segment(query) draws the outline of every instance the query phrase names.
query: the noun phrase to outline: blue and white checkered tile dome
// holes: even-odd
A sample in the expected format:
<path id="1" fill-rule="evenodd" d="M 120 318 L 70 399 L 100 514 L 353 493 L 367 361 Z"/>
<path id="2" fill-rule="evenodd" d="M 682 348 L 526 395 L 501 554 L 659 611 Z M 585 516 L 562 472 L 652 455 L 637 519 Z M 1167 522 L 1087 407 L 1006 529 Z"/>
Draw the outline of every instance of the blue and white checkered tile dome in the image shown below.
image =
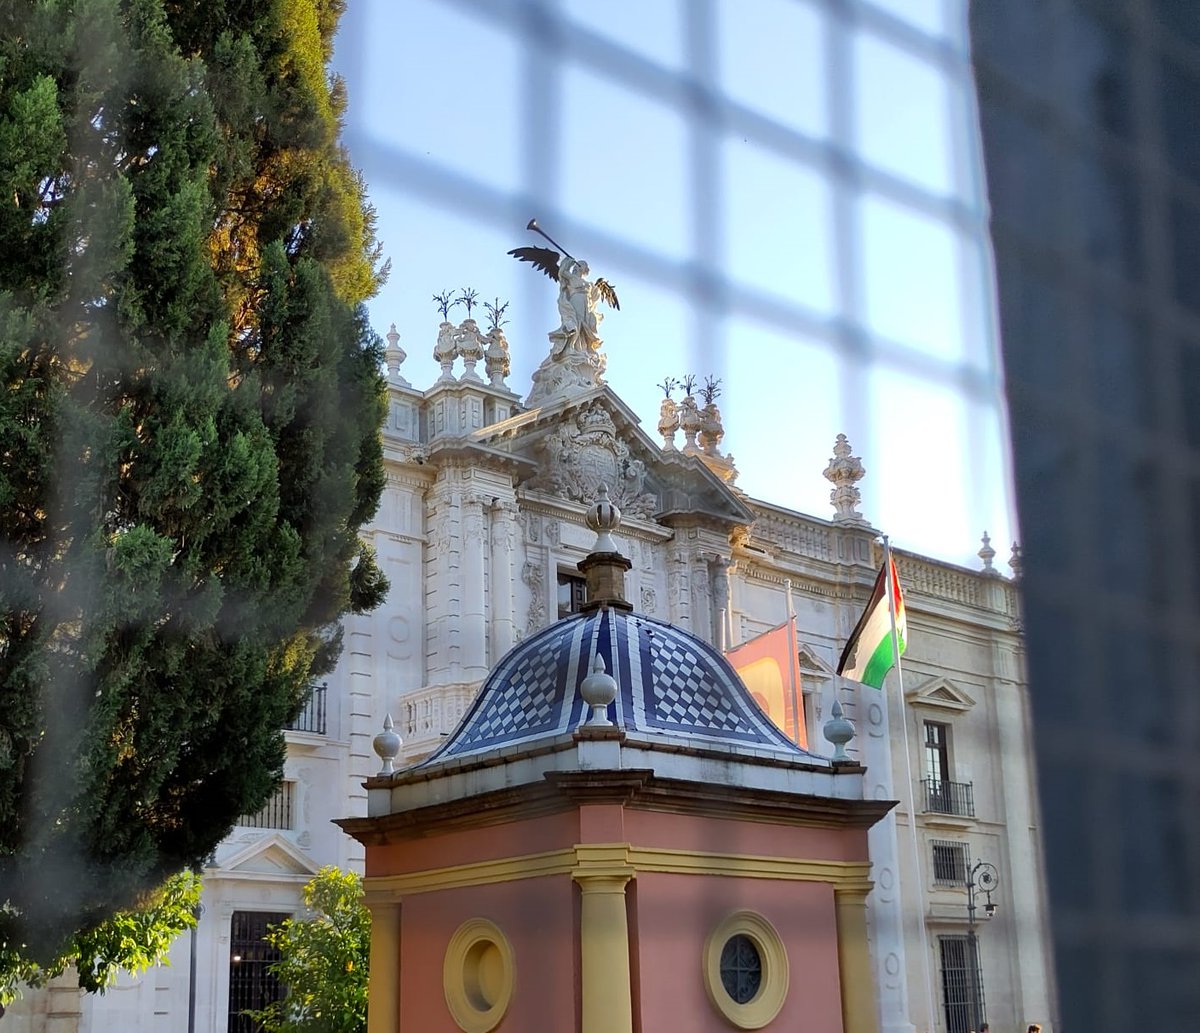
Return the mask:
<path id="1" fill-rule="evenodd" d="M 656 736 L 695 740 L 697 745 L 766 749 L 802 757 L 810 756 L 784 735 L 759 708 L 724 656 L 708 643 L 675 626 L 641 615 L 609 608 L 561 619 L 517 645 L 503 658 L 482 686 L 480 693 L 452 735 L 425 763 L 465 757 L 507 747 L 519 747 L 575 731 L 590 712 L 578 689 L 598 653 L 618 685 L 617 699 L 609 706 L 609 718 L 626 731 L 652 740 Z"/>

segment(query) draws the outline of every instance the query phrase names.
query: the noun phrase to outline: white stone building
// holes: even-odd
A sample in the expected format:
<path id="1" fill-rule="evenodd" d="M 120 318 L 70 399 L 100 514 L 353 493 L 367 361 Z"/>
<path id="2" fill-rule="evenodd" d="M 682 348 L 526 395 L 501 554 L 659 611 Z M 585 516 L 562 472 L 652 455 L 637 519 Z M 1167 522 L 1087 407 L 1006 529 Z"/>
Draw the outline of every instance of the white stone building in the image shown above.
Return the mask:
<path id="1" fill-rule="evenodd" d="M 207 870 L 203 915 L 197 933 L 181 938 L 169 968 L 156 969 L 76 1008 L 70 993 L 32 995 L 4 1020 L 4 1029 L 216 1033 L 251 1028 L 232 1016 L 242 1007 L 261 1004 L 263 955 L 253 944 L 266 922 L 300 911 L 300 887 L 322 864 L 361 867 L 362 849 L 330 821 L 366 813 L 363 780 L 380 766 L 371 743 L 390 713 L 409 762 L 427 755 L 455 725 L 490 668 L 515 642 L 578 605 L 583 581 L 575 566 L 594 542 L 582 515 L 603 482 L 625 515 L 616 544 L 632 562 L 626 593 L 637 609 L 679 625 L 723 647 L 737 645 L 797 614 L 804 719 L 811 750 L 830 753 L 821 731 L 837 698 L 858 731 L 848 752 L 866 764 L 869 793 L 901 803 L 873 836 L 872 943 L 884 1033 L 921 1030 L 963 1033 L 971 1026 L 967 880 L 978 861 L 997 914 L 985 920 L 985 893 L 976 896 L 983 997 L 992 1030 L 1014 1030 L 1036 1020 L 1052 1031 L 1053 997 L 1018 601 L 1014 582 L 996 570 L 986 541 L 976 571 L 900 552 L 895 554 L 907 603 L 909 648 L 903 662 L 903 700 L 893 671 L 884 693 L 838 679 L 837 658 L 870 592 L 882 555 L 876 532 L 856 509 L 862 466 L 840 436 L 828 469 L 835 511 L 831 520 L 795 513 L 739 493 L 714 398 L 696 402 L 691 383 L 664 400 L 655 434 L 604 385 L 599 337 L 578 332 L 565 319 L 524 400 L 507 385 L 507 345 L 501 332 L 442 322 L 434 354 L 442 373 L 427 390 L 416 389 L 400 374 L 404 356 L 394 330 L 388 334 L 390 408 L 383 434 L 389 479 L 370 537 L 392 588 L 377 612 L 347 621 L 342 663 L 288 736 L 285 782 L 272 804 L 232 832 Z"/>

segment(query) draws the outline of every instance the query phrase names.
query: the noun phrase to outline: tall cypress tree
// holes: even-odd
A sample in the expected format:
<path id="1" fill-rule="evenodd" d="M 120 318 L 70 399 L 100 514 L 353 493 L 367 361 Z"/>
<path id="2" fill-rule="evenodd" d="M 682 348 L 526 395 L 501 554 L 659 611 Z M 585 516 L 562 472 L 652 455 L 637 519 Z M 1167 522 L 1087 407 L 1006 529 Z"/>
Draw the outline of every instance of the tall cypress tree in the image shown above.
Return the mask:
<path id="1" fill-rule="evenodd" d="M 0 955 L 41 961 L 178 869 L 206 858 L 235 821 L 265 803 L 282 772 L 284 725 L 300 711 L 315 677 L 330 670 L 339 651 L 338 619 L 377 606 L 387 586 L 356 532 L 376 508 L 384 480 L 379 432 L 385 405 L 380 348 L 361 307 L 381 282 L 372 213 L 338 139 L 342 92 L 327 70 L 341 0 L 7 0 L 0 7 Z"/>

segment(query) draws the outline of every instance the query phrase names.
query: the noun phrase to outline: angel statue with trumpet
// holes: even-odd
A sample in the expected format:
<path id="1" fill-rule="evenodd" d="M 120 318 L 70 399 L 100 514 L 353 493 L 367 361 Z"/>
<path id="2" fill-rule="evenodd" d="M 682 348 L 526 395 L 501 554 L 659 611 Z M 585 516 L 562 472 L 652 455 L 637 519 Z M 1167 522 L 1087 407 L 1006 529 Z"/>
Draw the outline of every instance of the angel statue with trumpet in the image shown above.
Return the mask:
<path id="1" fill-rule="evenodd" d="M 559 283 L 558 311 L 562 322 L 559 328 L 549 335 L 554 345 L 552 357 L 559 358 L 569 348 L 588 354 L 597 353 L 602 343 L 599 333 L 599 325 L 604 315 L 597 311 L 597 303 L 601 300 L 619 311 L 619 304 L 613 287 L 603 277 L 590 282 L 588 263 L 575 258 L 542 231 L 535 220 L 531 220 L 526 228 L 541 235 L 562 252 L 543 247 L 523 247 L 514 249 L 508 253 L 521 261 L 528 262 Z"/>

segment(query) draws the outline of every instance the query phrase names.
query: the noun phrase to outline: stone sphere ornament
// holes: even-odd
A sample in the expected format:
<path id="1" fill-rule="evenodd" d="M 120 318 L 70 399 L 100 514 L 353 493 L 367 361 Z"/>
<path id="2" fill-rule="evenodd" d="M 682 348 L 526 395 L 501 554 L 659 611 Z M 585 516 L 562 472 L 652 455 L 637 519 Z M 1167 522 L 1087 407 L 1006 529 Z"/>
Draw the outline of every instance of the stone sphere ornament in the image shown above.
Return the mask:
<path id="1" fill-rule="evenodd" d="M 585 723 L 590 726 L 610 726 L 614 723 L 608 719 L 607 707 L 616 700 L 618 687 L 615 679 L 607 673 L 604 659 L 597 653 L 593 660 L 590 674 L 585 677 L 580 685 L 580 693 L 585 702 L 591 707 L 592 713 Z"/>
<path id="2" fill-rule="evenodd" d="M 831 710 L 832 718 L 823 725 L 823 736 L 835 747 L 832 759 L 836 762 L 852 760 L 845 752 L 845 745 L 853 739 L 855 733 L 852 724 L 843 717 L 843 712 L 840 702 L 835 700 Z"/>
<path id="3" fill-rule="evenodd" d="M 392 717 L 389 713 L 385 718 L 382 732 L 375 736 L 373 742 L 373 749 L 382 760 L 383 765 L 377 776 L 389 776 L 395 773 L 394 761 L 401 751 L 402 740 L 399 734 L 394 731 L 394 725 Z"/>

